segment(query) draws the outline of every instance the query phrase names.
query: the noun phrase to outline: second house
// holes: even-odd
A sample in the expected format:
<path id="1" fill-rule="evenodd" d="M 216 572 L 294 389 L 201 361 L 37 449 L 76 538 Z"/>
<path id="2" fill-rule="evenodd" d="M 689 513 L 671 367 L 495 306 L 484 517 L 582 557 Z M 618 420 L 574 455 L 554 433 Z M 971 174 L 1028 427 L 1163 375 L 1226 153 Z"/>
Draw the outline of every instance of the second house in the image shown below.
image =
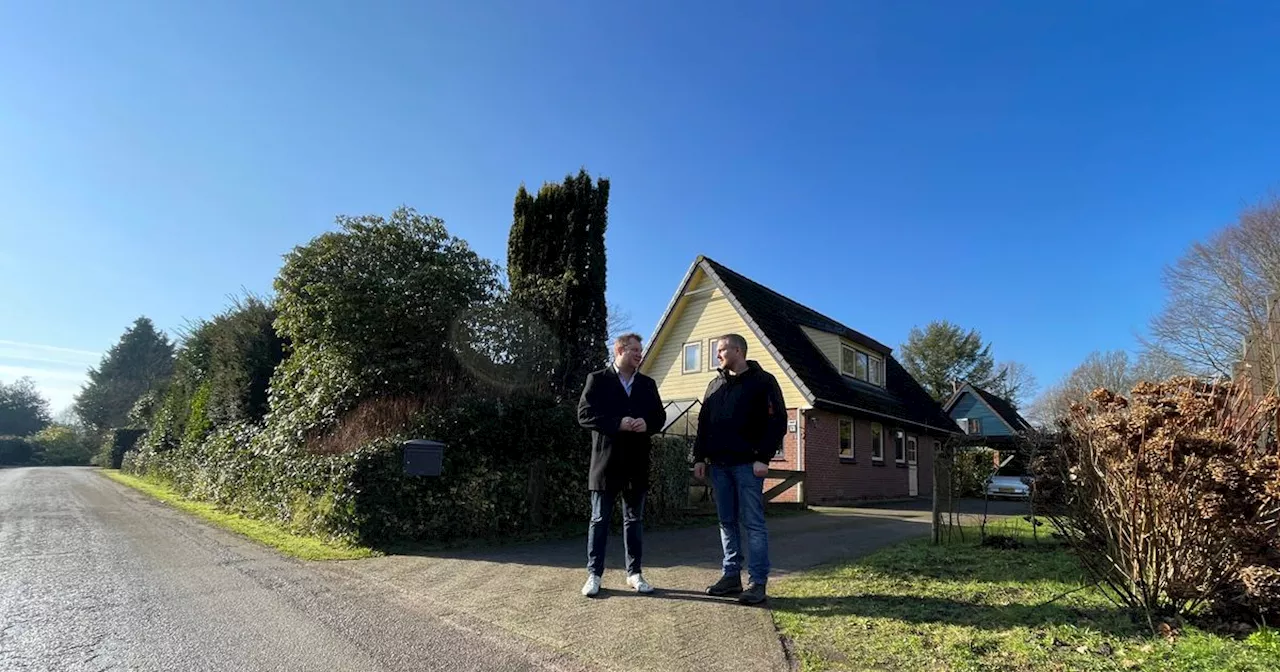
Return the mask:
<path id="1" fill-rule="evenodd" d="M 651 338 L 641 370 L 655 379 L 668 406 L 668 432 L 692 431 L 707 384 L 717 375 L 716 338 L 729 333 L 741 334 L 749 344 L 747 356 L 778 379 L 788 409 L 789 429 L 770 467 L 804 473 L 803 482 L 781 493 L 774 500 L 823 505 L 931 495 L 933 454 L 947 436 L 959 432 L 958 426 L 893 357 L 891 349 L 867 336 L 759 284 L 706 257 L 698 257 L 686 273 Z M 771 479 L 766 489 L 779 483 Z"/>

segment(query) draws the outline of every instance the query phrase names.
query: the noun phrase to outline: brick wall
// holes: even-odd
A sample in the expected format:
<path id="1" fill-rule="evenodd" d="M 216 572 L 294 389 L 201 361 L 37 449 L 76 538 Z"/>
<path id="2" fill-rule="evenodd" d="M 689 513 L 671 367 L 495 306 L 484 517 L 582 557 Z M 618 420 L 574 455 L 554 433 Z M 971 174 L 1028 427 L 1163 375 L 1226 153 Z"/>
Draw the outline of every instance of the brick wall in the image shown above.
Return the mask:
<path id="1" fill-rule="evenodd" d="M 805 500 L 811 504 L 837 504 L 880 499 L 904 498 L 909 496 L 909 470 L 906 465 L 899 466 L 894 459 L 894 432 L 898 428 L 883 422 L 884 462 L 872 461 L 872 421 L 861 418 L 852 418 L 824 411 L 812 410 L 805 414 L 808 420 L 804 439 L 806 480 L 805 485 Z M 933 437 L 908 431 L 907 436 L 917 436 L 917 461 L 918 495 L 924 496 L 932 493 Z M 853 420 L 854 436 L 854 459 L 842 459 L 839 454 L 839 422 L 842 417 Z"/>
<path id="2" fill-rule="evenodd" d="M 797 459 L 796 433 L 789 431 L 784 438 L 782 459 L 776 459 L 770 462 L 770 467 L 776 469 L 796 470 L 798 468 Z M 799 501 L 797 488 L 793 487 L 770 501 L 777 502 L 787 502 L 794 503 Z M 766 479 L 764 487 L 766 491 L 782 481 L 779 479 Z M 797 409 L 788 409 L 788 421 L 791 422 L 796 420 Z"/>

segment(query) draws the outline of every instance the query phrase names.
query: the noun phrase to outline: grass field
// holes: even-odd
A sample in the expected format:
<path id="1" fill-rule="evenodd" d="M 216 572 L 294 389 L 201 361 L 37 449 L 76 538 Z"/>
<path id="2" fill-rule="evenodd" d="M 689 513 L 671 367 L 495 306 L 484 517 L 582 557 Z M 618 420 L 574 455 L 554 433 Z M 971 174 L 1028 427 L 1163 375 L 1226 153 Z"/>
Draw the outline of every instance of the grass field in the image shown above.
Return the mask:
<path id="1" fill-rule="evenodd" d="M 980 547 L 972 534 L 970 543 L 933 547 L 925 541 L 903 543 L 847 564 L 821 568 L 771 584 L 771 605 L 777 626 L 804 670 L 997 671 L 1108 671 L 1112 670 L 1261 672 L 1280 670 L 1280 632 L 1263 629 L 1242 640 L 1222 637 L 1187 627 L 1172 641 L 1152 636 L 1145 622 L 1136 622 L 1088 584 L 1078 564 L 1063 546 L 1042 535 L 1039 544 L 1032 543 L 1030 525 L 1020 520 L 996 530 L 1025 542 L 1023 549 Z"/>

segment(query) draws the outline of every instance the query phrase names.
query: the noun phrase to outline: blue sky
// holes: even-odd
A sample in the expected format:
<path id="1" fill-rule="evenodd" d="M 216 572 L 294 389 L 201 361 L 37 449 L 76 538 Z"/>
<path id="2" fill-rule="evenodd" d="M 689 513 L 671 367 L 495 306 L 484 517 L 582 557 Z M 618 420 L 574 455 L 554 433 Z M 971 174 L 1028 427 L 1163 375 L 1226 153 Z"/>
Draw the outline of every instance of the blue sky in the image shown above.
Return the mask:
<path id="1" fill-rule="evenodd" d="M 1280 16 L 1275 3 L 1039 2 L 480 2 L 143 2 L 50 2 L 0 4 L 0 380 L 32 374 L 59 409 L 69 403 L 86 367 L 142 313 L 170 332 L 221 309 L 241 288 L 266 293 L 285 251 L 332 227 L 334 214 L 386 213 L 403 203 L 438 216 L 486 257 L 503 261 L 513 195 L 521 181 L 533 186 L 583 167 L 611 179 L 609 298 L 629 311 L 639 331 L 651 331 L 686 267 L 700 252 L 895 347 L 913 326 L 944 317 L 982 331 L 999 359 L 1024 360 L 1043 383 L 1055 381 L 1094 349 L 1131 348 L 1162 301 L 1160 268 L 1277 186 L 1280 175 L 1280 54 L 1274 47 Z"/>

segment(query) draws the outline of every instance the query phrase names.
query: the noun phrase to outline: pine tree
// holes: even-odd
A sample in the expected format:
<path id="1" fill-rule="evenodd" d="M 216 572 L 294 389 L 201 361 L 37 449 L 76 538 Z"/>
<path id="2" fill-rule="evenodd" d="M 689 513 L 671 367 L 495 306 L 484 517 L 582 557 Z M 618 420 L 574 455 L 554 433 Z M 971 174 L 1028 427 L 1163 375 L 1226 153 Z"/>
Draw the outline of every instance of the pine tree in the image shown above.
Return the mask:
<path id="1" fill-rule="evenodd" d="M 75 411 L 86 425 L 97 431 L 127 426 L 128 414 L 140 397 L 164 384 L 172 373 L 174 361 L 174 346 L 165 334 L 156 330 L 150 318 L 140 317 L 124 333 L 118 342 L 104 356 L 98 367 L 89 371 L 89 380 L 75 399 Z"/>
<path id="2" fill-rule="evenodd" d="M 941 401 L 950 396 L 956 382 L 969 382 L 988 390 L 1002 389 L 1007 373 L 996 370 L 990 344 L 985 343 L 977 330 L 966 331 L 958 325 L 944 320 L 929 323 L 924 330 L 913 326 L 906 343 L 900 347 L 901 360 L 904 367 L 935 399 Z"/>

